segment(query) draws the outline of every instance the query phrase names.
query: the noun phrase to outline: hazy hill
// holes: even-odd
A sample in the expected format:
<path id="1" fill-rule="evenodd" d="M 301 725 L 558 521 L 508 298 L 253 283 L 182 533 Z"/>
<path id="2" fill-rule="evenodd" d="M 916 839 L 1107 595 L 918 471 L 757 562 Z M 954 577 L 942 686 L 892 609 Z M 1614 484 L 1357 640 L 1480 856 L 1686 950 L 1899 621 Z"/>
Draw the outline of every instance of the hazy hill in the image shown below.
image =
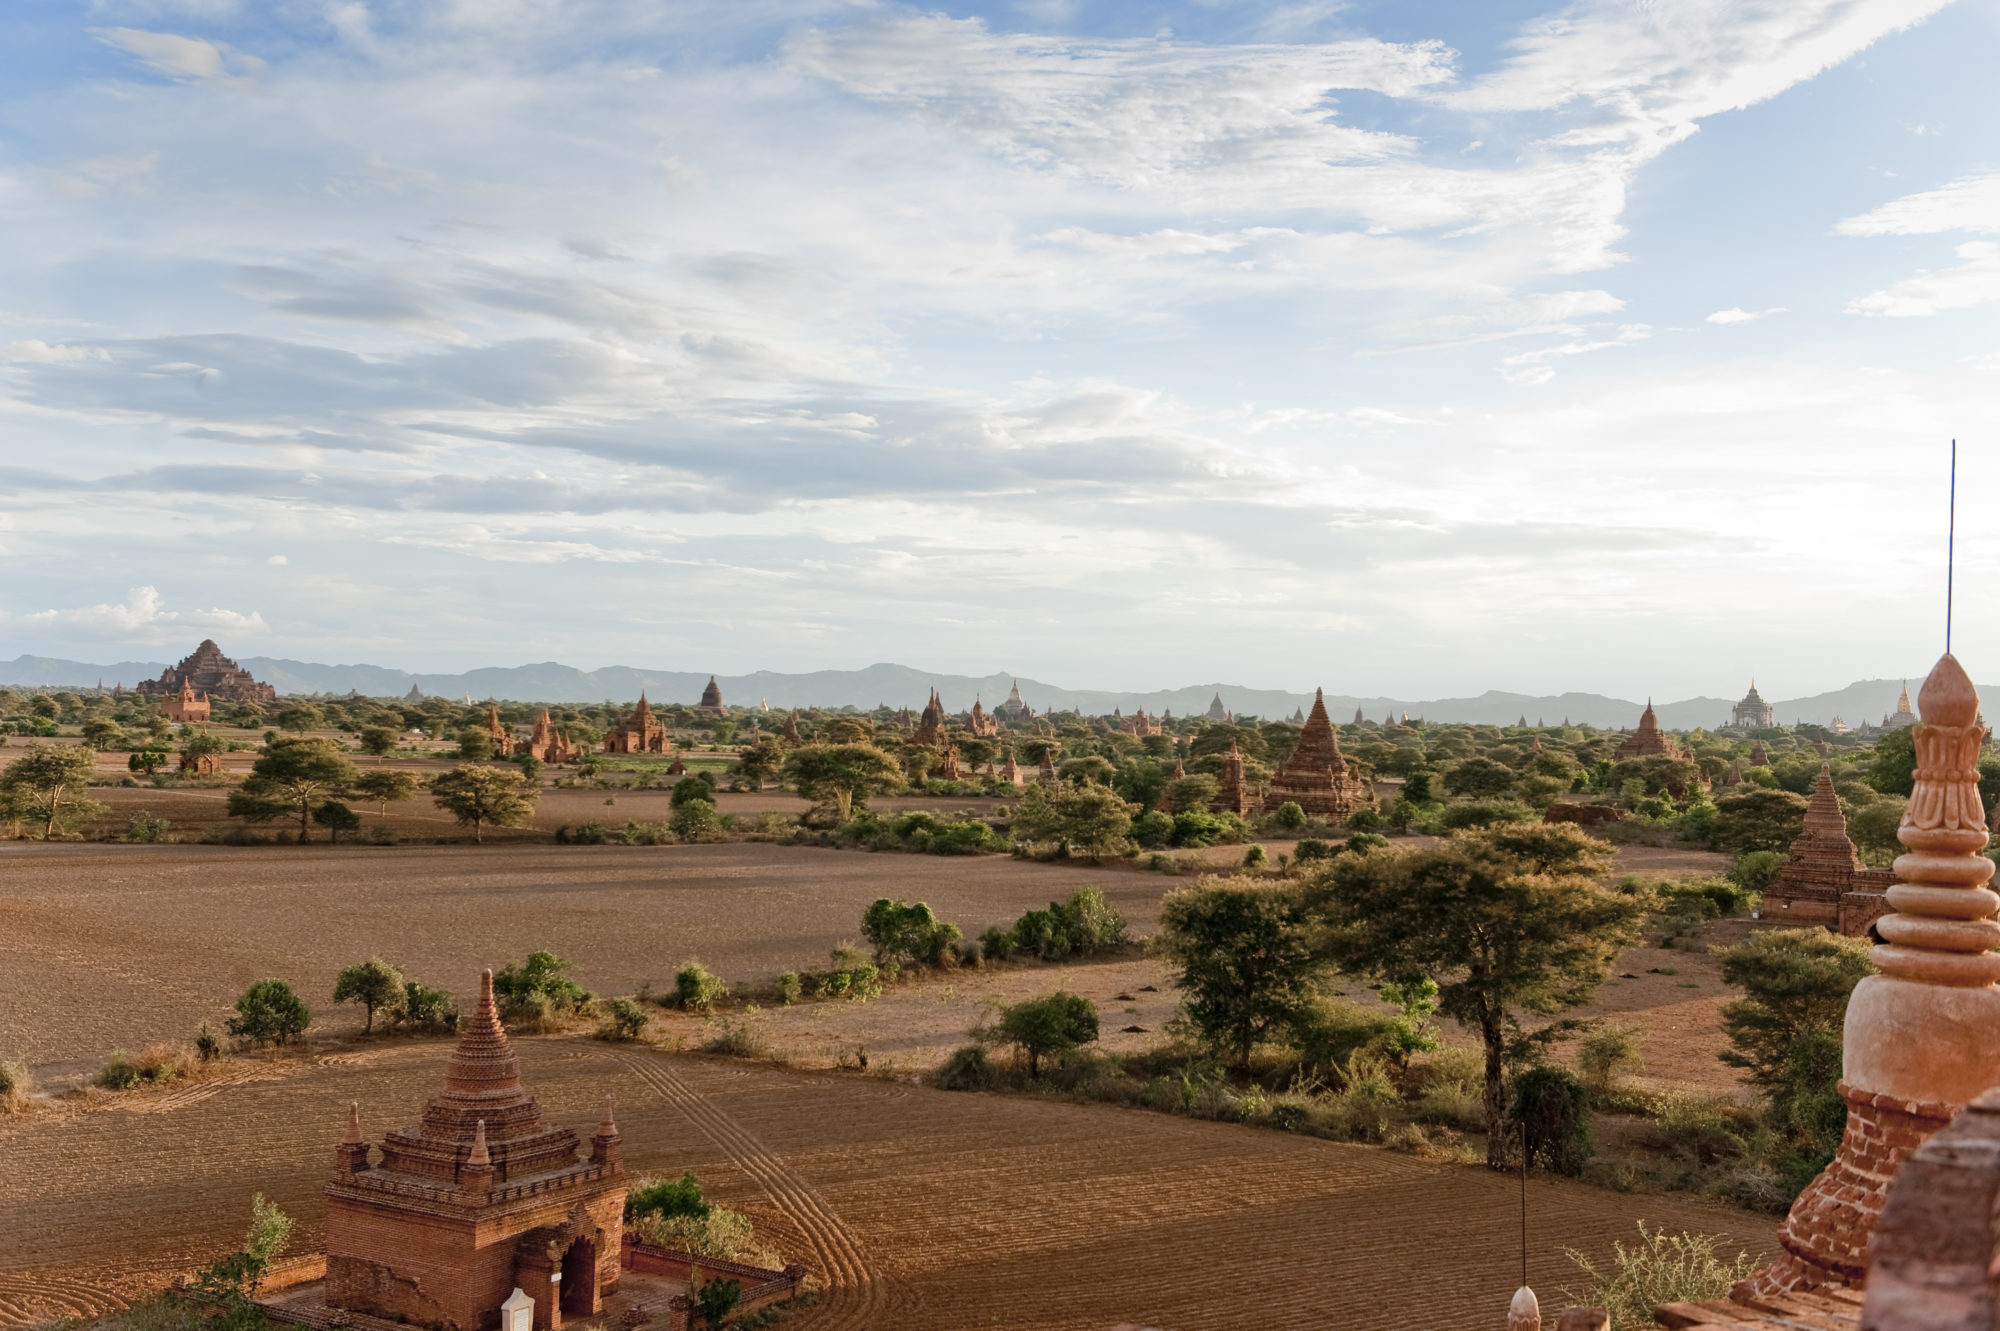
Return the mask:
<path id="1" fill-rule="evenodd" d="M 285 694 L 314 692 L 400 698 L 416 683 L 428 695 L 556 702 L 631 701 L 644 689 L 654 701 L 694 703 L 709 679 L 707 673 L 614 666 L 589 672 L 555 662 L 481 669 L 450 675 L 425 675 L 369 664 L 329 665 L 279 658 L 241 657 L 238 662 Z M 1006 699 L 1016 677 L 1001 673 L 980 677 L 933 673 L 885 662 L 858 670 L 718 676 L 725 701 L 732 706 L 811 707 L 922 706 L 936 687 L 949 711 L 962 711 L 978 697 L 990 708 Z M 1416 699 L 1328 694 L 1325 702 L 1336 721 L 1351 721 L 1357 708 L 1371 721 L 1403 713 L 1432 720 L 1492 724 L 1570 722 L 1614 729 L 1635 725 L 1645 702 L 1588 693 L 1541 695 L 1488 691 L 1473 698 Z M 1217 693 L 1234 713 L 1281 719 L 1310 704 L 1313 694 L 1210 683 L 1148 693 L 1070 689 L 1020 676 L 1022 698 L 1037 711 L 1076 709 L 1092 715 L 1143 708 L 1153 715 L 1203 713 Z M 0 685 L 24 686 L 132 685 L 159 676 L 167 662 L 88 663 L 25 655 L 0 664 Z M 1868 680 L 1810 697 L 1772 700 L 1778 721 L 1828 723 L 1836 714 L 1855 726 L 1893 711 L 1902 680 Z M 1662 725 L 1671 730 L 1726 723 L 1733 699 L 1701 697 L 1655 704 Z"/>

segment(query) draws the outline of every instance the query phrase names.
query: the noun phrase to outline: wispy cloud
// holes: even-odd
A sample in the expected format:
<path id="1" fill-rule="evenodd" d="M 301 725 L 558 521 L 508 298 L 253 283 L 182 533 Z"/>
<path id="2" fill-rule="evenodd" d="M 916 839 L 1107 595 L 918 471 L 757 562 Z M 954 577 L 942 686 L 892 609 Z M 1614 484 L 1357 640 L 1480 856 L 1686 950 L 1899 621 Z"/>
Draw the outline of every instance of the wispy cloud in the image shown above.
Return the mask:
<path id="1" fill-rule="evenodd" d="M 1852 301 L 1847 308 L 1850 313 L 1897 318 L 1923 317 L 2000 300 L 2000 242 L 1976 241 L 1956 246 L 1955 254 L 1963 263 L 1933 272 L 1923 272 Z"/>
<path id="2" fill-rule="evenodd" d="M 161 594 L 152 585 L 132 588 L 123 602 L 37 611 L 13 617 L 23 625 L 79 629 L 91 634 L 148 643 L 182 639 L 191 634 L 227 633 L 240 636 L 265 634 L 270 630 L 260 613 L 233 611 L 219 608 L 179 611 L 167 609 Z"/>
<path id="3" fill-rule="evenodd" d="M 1712 324 L 1729 325 L 1748 323 L 1767 318 L 1785 312 L 1784 307 L 1772 307 L 1759 311 L 1748 311 L 1736 306 L 1709 313 L 1705 321 Z"/>

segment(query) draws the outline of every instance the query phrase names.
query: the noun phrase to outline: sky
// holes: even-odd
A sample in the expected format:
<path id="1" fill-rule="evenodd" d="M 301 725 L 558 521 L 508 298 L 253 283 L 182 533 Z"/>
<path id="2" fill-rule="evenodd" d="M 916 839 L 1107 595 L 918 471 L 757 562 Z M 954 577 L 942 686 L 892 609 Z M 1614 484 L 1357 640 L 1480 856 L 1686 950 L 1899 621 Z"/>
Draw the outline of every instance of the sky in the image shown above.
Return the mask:
<path id="1" fill-rule="evenodd" d="M 2000 669 L 2000 534 L 2000 81 L 1990 77 L 2000 10 L 1962 0 L 1681 0 L 895 4 L 801 0 L 9 0 L 0 29 L 0 653 L 171 660 L 211 635 L 230 652 L 441 671 L 546 660 L 739 673 L 901 664 L 1124 690 L 1210 681 L 1414 697 L 1510 690 L 1734 696 L 1753 674 L 1768 697 L 1923 672 L 1942 648 L 1949 441 L 1959 439 L 1955 649 L 1974 674 Z"/>

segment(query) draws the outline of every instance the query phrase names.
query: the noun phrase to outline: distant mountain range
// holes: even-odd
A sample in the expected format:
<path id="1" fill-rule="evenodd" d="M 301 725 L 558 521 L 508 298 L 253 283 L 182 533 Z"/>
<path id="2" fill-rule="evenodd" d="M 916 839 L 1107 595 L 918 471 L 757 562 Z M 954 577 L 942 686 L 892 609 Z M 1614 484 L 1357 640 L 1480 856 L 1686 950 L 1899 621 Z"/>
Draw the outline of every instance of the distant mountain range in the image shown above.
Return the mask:
<path id="1" fill-rule="evenodd" d="M 1025 702 L 1037 711 L 1060 710 L 1188 715 L 1205 711 L 1217 694 L 1234 714 L 1283 719 L 1310 705 L 1313 694 L 1214 683 L 1146 693 L 1070 689 L 1004 674 L 976 677 L 931 673 L 895 664 L 876 664 L 860 670 L 718 676 L 725 701 L 732 706 L 821 707 L 922 706 L 935 687 L 949 710 L 962 711 L 981 698 L 989 708 L 1005 699 L 1017 681 Z M 415 684 L 429 695 L 570 703 L 634 700 L 644 689 L 656 701 L 694 703 L 709 679 L 706 673 L 613 666 L 590 672 L 555 663 L 483 668 L 459 674 L 425 675 L 374 665 L 328 665 L 277 658 L 243 657 L 238 663 L 285 694 L 319 693 L 401 697 Z M 1329 694 L 1325 700 L 1336 722 L 1351 720 L 1357 708 L 1372 721 L 1403 713 L 1436 721 L 1510 724 L 1525 716 L 1530 723 L 1569 722 L 1613 729 L 1635 725 L 1644 702 L 1576 692 L 1547 696 L 1490 691 L 1470 698 L 1417 699 Z M 0 685 L 89 687 L 99 682 L 132 686 L 167 670 L 167 662 L 89 663 L 26 655 L 0 664 Z M 1854 726 L 1893 712 L 1903 680 L 1866 680 L 1831 693 L 1772 701 L 1778 721 L 1826 724 L 1837 716 Z M 1701 697 L 1655 704 L 1661 724 L 1671 730 L 1726 723 L 1734 699 Z"/>

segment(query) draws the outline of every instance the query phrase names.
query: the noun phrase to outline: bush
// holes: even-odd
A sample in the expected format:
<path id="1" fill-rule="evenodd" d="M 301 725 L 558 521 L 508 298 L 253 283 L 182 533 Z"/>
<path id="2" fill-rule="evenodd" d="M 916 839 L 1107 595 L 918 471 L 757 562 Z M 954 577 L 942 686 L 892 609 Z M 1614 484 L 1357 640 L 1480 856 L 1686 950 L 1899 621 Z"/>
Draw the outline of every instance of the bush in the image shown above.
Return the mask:
<path id="1" fill-rule="evenodd" d="M 1378 1060 L 1354 1054 L 1341 1070 L 1343 1082 L 1340 1088 L 1323 1099 L 1317 1116 L 1321 1127 L 1332 1135 L 1351 1141 L 1381 1142 L 1387 1134 L 1400 1099 L 1386 1066 Z"/>
<path id="2" fill-rule="evenodd" d="M 925 903 L 908 904 L 884 898 L 872 903 L 863 914 L 862 932 L 873 946 L 877 964 L 946 965 L 955 959 L 954 945 L 964 936 L 957 925 L 939 920 Z"/>
<path id="3" fill-rule="evenodd" d="M 1439 825 L 1447 830 L 1487 827 L 1507 823 L 1535 822 L 1538 816 L 1531 807 L 1518 801 L 1503 799 L 1477 799 L 1446 806 L 1439 817 Z"/>
<path id="4" fill-rule="evenodd" d="M 640 1004 L 625 998 L 613 998 L 607 1003 L 605 1018 L 597 1032 L 597 1038 L 613 1041 L 628 1041 L 640 1038 L 650 1018 Z"/>
<path id="5" fill-rule="evenodd" d="M 1175 829 L 1175 820 L 1173 816 L 1155 808 L 1144 813 L 1133 821 L 1132 836 L 1138 845 L 1149 850 L 1165 847 L 1173 840 Z"/>
<path id="6" fill-rule="evenodd" d="M 135 1059 L 117 1050 L 95 1079 L 95 1084 L 106 1089 L 127 1090 L 143 1085 L 159 1085 L 177 1080 L 191 1073 L 197 1061 L 195 1053 L 186 1045 L 174 1043 L 150 1046 Z"/>
<path id="7" fill-rule="evenodd" d="M 26 1107 L 33 1090 L 33 1079 L 26 1066 L 17 1060 L 0 1061 L 0 1114 L 18 1113 Z"/>
<path id="8" fill-rule="evenodd" d="M 998 1084 L 998 1072 L 988 1059 L 983 1045 L 974 1044 L 961 1047 L 953 1053 L 935 1075 L 935 1083 L 939 1088 L 951 1091 L 976 1091 L 992 1089 Z"/>
<path id="9" fill-rule="evenodd" d="M 1611 1088 L 1621 1073 L 1638 1070 L 1644 1065 L 1639 1050 L 1644 1038 L 1644 1029 L 1636 1025 L 1614 1024 L 1600 1026 L 1585 1036 L 1579 1044 L 1577 1062 L 1587 1085 L 1594 1091 L 1602 1092 Z"/>
<path id="10" fill-rule="evenodd" d="M 156 843 L 170 840 L 171 823 L 167 819 L 156 816 L 145 810 L 133 812 L 128 821 L 124 839 L 131 842 L 146 843 Z"/>
<path id="11" fill-rule="evenodd" d="M 1121 945 L 1126 941 L 1126 922 L 1110 905 L 1099 888 L 1088 886 L 1079 889 L 1064 903 L 1050 905 L 1069 937 L 1072 951 L 1088 955 Z"/>
<path id="12" fill-rule="evenodd" d="M 1016 939 L 1012 928 L 996 924 L 988 927 L 980 936 L 979 941 L 984 957 L 997 961 L 1005 961 L 1011 957 L 1016 947 Z"/>
<path id="13" fill-rule="evenodd" d="M 695 1268 L 689 1272 L 695 1309 L 707 1328 L 720 1328 L 735 1311 L 741 1299 L 741 1286 L 738 1280 L 726 1278 L 699 1279 L 699 1269 Z"/>
<path id="14" fill-rule="evenodd" d="M 401 1004 L 390 1011 L 391 1024 L 399 1028 L 406 1025 L 414 1029 L 437 1033 L 455 1030 L 459 1016 L 447 991 L 427 988 L 414 981 L 405 981 Z"/>
<path id="15" fill-rule="evenodd" d="M 1754 850 L 1739 856 L 1729 871 L 1729 881 L 1745 893 L 1764 894 L 1774 884 L 1785 861 L 1785 856 L 1773 850 Z"/>
<path id="16" fill-rule="evenodd" d="M 1639 1221 L 1640 1241 L 1629 1250 L 1622 1241 L 1614 1245 L 1613 1269 L 1600 1270 L 1585 1253 L 1566 1248 L 1566 1255 L 1578 1266 L 1586 1283 L 1580 1288 L 1565 1288 L 1562 1295 L 1570 1304 L 1604 1309 L 1610 1314 L 1612 1327 L 1642 1327 L 1652 1324 L 1654 1307 L 1673 1302 L 1698 1302 L 1725 1297 L 1733 1284 L 1755 1272 L 1758 1263 L 1745 1251 L 1726 1263 L 1716 1254 L 1717 1237 L 1682 1233 L 1669 1235 L 1663 1227 L 1650 1231 Z"/>
<path id="17" fill-rule="evenodd" d="M 255 1299 L 265 1273 L 290 1236 L 293 1221 L 259 1193 L 252 1200 L 252 1220 L 241 1249 L 201 1269 L 189 1283 L 188 1292 L 196 1301 L 221 1304 L 227 1313 L 223 1321 L 224 1327 L 251 1326 L 263 1324 L 248 1304 Z"/>
<path id="18" fill-rule="evenodd" d="M 779 974 L 775 982 L 776 997 L 782 1005 L 789 1006 L 798 1002 L 802 996 L 802 983 L 797 971 L 787 971 Z"/>
<path id="19" fill-rule="evenodd" d="M 1060 959 L 1069 955 L 1072 948 L 1068 934 L 1055 910 L 1032 910 L 1023 914 L 1015 925 L 1012 933 L 1014 945 L 1021 951 L 1031 953 L 1046 961 Z"/>
<path id="20" fill-rule="evenodd" d="M 683 842 L 698 842 L 715 839 L 721 832 L 721 823 L 713 803 L 699 799 L 676 803 L 670 820 L 671 832 Z M 677 796 L 680 788 L 677 784 L 676 789 Z"/>
<path id="21" fill-rule="evenodd" d="M 310 1011 L 284 981 L 273 978 L 255 982 L 236 1000 L 235 1008 L 238 1015 L 227 1022 L 230 1034 L 258 1043 L 285 1043 L 297 1040 L 309 1025 Z"/>
<path id="22" fill-rule="evenodd" d="M 711 1033 L 700 1046 L 703 1052 L 743 1058 L 763 1058 L 769 1055 L 770 1047 L 761 1028 L 748 1020 L 734 1021 L 725 1018 L 716 1023 Z"/>
<path id="23" fill-rule="evenodd" d="M 1005 1008 L 991 1034 L 994 1040 L 1016 1046 L 1027 1055 L 1030 1077 L 1039 1075 L 1041 1058 L 1046 1055 L 1064 1056 L 1084 1044 L 1092 1043 L 1099 1037 L 1098 1011 L 1088 999 L 1062 991 L 1041 998 L 1029 1000 Z"/>
<path id="24" fill-rule="evenodd" d="M 544 949 L 532 954 L 517 966 L 511 963 L 494 976 L 493 987 L 503 1018 L 526 1027 L 540 1025 L 577 1012 L 592 1000 L 592 995 L 568 976 L 573 964 Z"/>
<path id="25" fill-rule="evenodd" d="M 1485 1131 L 1483 1060 L 1463 1048 L 1442 1050 L 1423 1068 L 1415 1108 L 1416 1116 L 1426 1122 L 1468 1132 Z"/>
<path id="26" fill-rule="evenodd" d="M 676 1005 L 687 1010 L 706 1010 L 727 994 L 727 986 L 724 980 L 710 972 L 697 960 L 689 959 L 675 975 Z"/>
<path id="27" fill-rule="evenodd" d="M 1175 815 L 1172 842 L 1175 847 L 1202 848 L 1214 845 L 1228 834 L 1229 825 L 1216 815 L 1200 810 L 1190 810 Z"/>
<path id="28" fill-rule="evenodd" d="M 1286 800 L 1272 813 L 1270 823 L 1279 830 L 1295 832 L 1307 826 L 1308 818 L 1302 807 L 1295 801 Z"/>
<path id="29" fill-rule="evenodd" d="M 589 822 L 573 827 L 566 825 L 558 827 L 555 837 L 557 844 L 602 845 L 607 837 L 601 823 Z"/>
<path id="30" fill-rule="evenodd" d="M 1265 848 L 1260 844 L 1253 844 L 1247 849 L 1243 862 L 1245 868 L 1257 868 L 1263 866 L 1267 861 L 1268 857 Z"/>
<path id="31" fill-rule="evenodd" d="M 1588 1092 L 1578 1077 L 1564 1069 L 1542 1066 L 1529 1068 L 1516 1077 L 1514 1099 L 1508 1110 L 1508 1120 L 1523 1137 L 1530 1162 L 1571 1177 L 1579 1176 L 1592 1151 L 1588 1119 Z"/>
<path id="32" fill-rule="evenodd" d="M 705 1199 L 696 1176 L 690 1171 L 685 1171 L 679 1180 L 665 1179 L 643 1181 L 628 1192 L 625 1204 L 625 1218 L 629 1222 L 644 1214 L 664 1219 L 687 1217 L 706 1220 L 713 1208 Z"/>
<path id="33" fill-rule="evenodd" d="M 1379 832 L 1389 825 L 1387 818 L 1379 811 L 1371 809 L 1360 809 L 1349 815 L 1346 825 L 1351 832 Z"/>
<path id="34" fill-rule="evenodd" d="M 1333 847 L 1326 840 L 1308 838 L 1297 842 L 1294 854 L 1295 860 L 1302 863 L 1331 858 L 1335 852 Z"/>

